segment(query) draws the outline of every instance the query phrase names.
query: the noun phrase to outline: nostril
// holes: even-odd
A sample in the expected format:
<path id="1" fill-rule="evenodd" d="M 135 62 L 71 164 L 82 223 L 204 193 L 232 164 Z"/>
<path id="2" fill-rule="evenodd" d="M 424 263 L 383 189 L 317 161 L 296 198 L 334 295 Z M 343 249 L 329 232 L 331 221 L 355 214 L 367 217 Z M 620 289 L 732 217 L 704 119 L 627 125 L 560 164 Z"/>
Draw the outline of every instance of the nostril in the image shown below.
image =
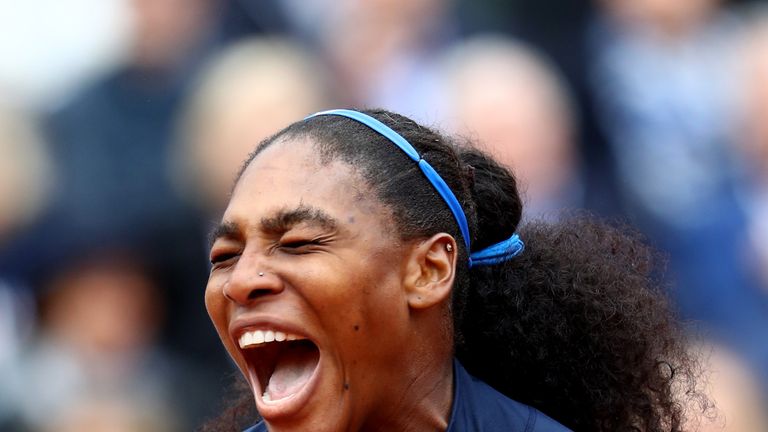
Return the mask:
<path id="1" fill-rule="evenodd" d="M 231 293 L 226 290 L 223 293 L 225 297 L 229 300 L 236 303 L 245 303 L 250 302 L 259 298 L 275 292 L 275 290 L 266 288 L 253 288 L 247 292 L 244 299 L 242 296 L 236 296 L 235 293 Z"/>
<path id="2" fill-rule="evenodd" d="M 251 301 L 266 296 L 275 294 L 282 291 L 282 284 L 278 281 L 269 281 L 268 283 L 264 283 L 257 286 L 251 287 L 251 288 L 246 297 L 247 301 Z"/>
<path id="3" fill-rule="evenodd" d="M 236 271 L 231 275 L 224 288 L 224 294 L 229 300 L 242 305 L 252 302 L 260 298 L 266 297 L 272 294 L 277 294 L 283 290 L 283 286 L 282 279 L 271 273 L 265 273 L 265 277 L 260 275 L 256 272 L 243 268 L 246 270 Z"/>

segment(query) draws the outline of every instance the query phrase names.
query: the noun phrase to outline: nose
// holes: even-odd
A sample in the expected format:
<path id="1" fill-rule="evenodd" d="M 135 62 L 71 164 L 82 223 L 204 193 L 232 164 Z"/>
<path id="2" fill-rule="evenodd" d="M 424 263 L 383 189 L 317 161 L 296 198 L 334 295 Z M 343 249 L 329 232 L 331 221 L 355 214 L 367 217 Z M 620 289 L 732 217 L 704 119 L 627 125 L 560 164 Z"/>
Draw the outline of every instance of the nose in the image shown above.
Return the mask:
<path id="1" fill-rule="evenodd" d="M 256 253 L 243 254 L 236 264 L 223 288 L 223 293 L 225 297 L 234 302 L 241 305 L 247 305 L 262 297 L 272 294 L 277 294 L 283 290 L 283 284 L 281 278 L 275 273 L 265 266 L 265 260 Z"/>

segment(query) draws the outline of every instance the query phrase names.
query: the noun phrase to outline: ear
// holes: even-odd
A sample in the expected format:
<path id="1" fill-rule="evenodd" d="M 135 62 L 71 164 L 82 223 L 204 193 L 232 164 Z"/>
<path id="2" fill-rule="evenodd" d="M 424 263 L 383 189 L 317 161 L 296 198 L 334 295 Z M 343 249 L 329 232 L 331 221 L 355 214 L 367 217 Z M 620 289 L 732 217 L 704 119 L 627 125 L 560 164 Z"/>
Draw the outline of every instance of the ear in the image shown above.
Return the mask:
<path id="1" fill-rule="evenodd" d="M 455 277 L 457 250 L 456 241 L 448 233 L 440 233 L 415 245 L 409 258 L 404 286 L 408 303 L 411 309 L 425 309 L 437 305 L 449 298 Z"/>

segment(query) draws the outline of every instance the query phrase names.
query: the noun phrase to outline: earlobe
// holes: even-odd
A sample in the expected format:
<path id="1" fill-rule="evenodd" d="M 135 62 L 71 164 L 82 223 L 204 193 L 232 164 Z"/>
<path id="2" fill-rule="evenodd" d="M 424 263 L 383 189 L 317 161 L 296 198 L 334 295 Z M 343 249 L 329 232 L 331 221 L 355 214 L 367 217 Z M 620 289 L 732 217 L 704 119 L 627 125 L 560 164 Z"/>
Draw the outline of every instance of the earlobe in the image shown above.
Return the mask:
<path id="1" fill-rule="evenodd" d="M 440 233 L 416 245 L 410 258 L 405 286 L 408 303 L 411 309 L 425 309 L 440 304 L 449 299 L 455 275 L 457 248 L 455 240 L 448 233 Z"/>

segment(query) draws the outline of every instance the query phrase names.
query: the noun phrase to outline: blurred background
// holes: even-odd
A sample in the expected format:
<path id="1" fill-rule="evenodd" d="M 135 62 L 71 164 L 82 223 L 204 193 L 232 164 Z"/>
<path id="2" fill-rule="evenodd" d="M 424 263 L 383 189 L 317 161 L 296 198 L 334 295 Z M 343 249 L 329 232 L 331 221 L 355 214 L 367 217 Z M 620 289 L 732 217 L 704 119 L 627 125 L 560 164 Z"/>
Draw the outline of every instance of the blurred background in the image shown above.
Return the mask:
<path id="1" fill-rule="evenodd" d="M 696 334 L 705 334 L 711 352 L 712 384 L 726 430 L 765 432 L 768 388 L 768 1 L 684 0 L 31 0 L 0 0 L 0 301 L 0 431 L 190 431 L 219 410 L 234 371 L 204 311 L 203 294 L 208 271 L 206 232 L 219 219 L 236 171 L 248 152 L 262 139 L 295 120 L 319 109 L 348 106 L 381 107 L 400 112 L 448 133 L 473 139 L 517 172 L 526 197 L 525 218 L 557 219 L 561 210 L 580 209 L 637 226 L 666 258 L 663 276 L 680 313 Z"/>

